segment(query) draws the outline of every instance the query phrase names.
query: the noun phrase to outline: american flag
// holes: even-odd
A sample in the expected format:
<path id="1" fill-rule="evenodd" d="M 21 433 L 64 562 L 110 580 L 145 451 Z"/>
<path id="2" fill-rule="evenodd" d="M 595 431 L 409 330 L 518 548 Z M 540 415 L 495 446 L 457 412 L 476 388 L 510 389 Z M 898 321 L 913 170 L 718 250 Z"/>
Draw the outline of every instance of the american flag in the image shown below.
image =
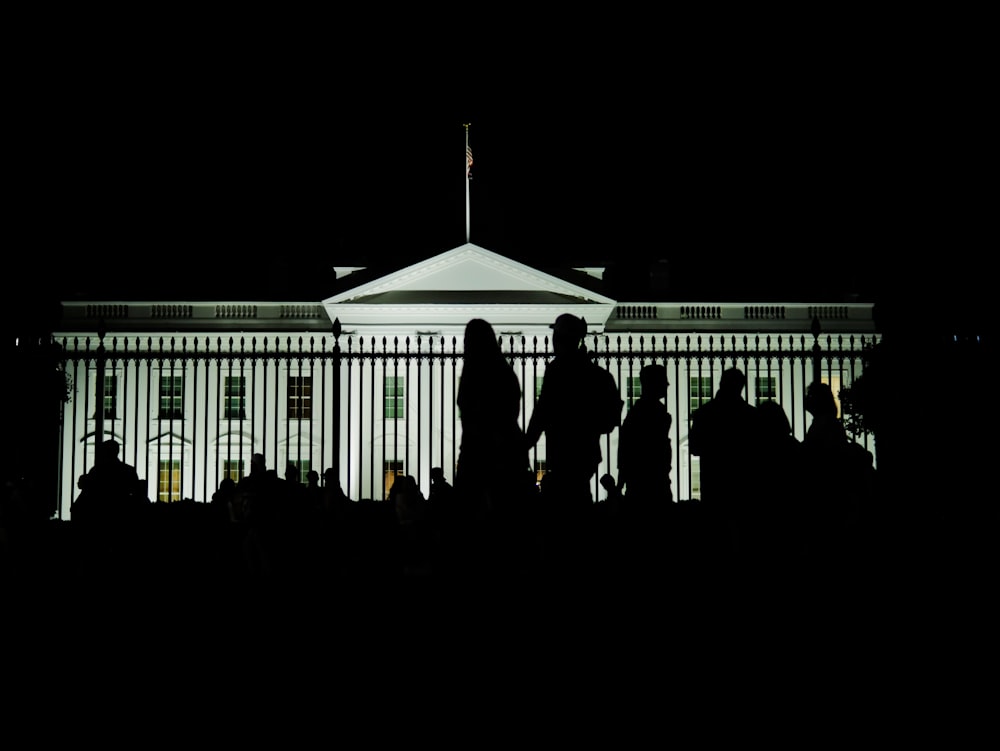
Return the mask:
<path id="1" fill-rule="evenodd" d="M 467 144 L 466 154 L 467 152 L 467 177 L 469 177 L 470 170 L 473 163 L 473 158 L 471 148 Z"/>

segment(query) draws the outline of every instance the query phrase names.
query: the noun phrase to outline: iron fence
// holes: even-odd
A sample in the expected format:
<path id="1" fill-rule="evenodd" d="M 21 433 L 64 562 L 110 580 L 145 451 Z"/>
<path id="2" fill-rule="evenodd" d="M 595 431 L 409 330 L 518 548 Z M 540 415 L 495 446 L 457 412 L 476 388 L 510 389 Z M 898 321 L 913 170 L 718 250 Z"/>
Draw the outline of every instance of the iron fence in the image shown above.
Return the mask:
<path id="1" fill-rule="evenodd" d="M 432 467 L 440 466 L 453 478 L 461 436 L 461 420 L 454 402 L 463 362 L 460 336 L 366 337 L 342 334 L 337 323 L 332 334 L 294 337 L 79 337 L 56 339 L 72 389 L 63 409 L 59 443 L 60 517 L 67 519 L 79 478 L 93 463 L 95 445 L 108 436 L 119 440 L 123 459 L 136 466 L 153 500 L 209 500 L 223 477 L 240 478 L 254 453 L 263 454 L 268 466 L 282 474 L 290 462 L 304 479 L 306 471 L 333 468 L 350 498 L 384 498 L 396 475 L 412 474 L 426 492 Z M 784 406 L 796 437 L 803 438 L 811 420 L 802 403 L 806 386 L 815 379 L 830 382 L 835 394 L 863 373 L 865 352 L 877 342 L 875 336 L 823 335 L 720 335 L 590 336 L 586 342 L 591 355 L 614 376 L 627 409 L 639 394 L 639 369 L 648 362 L 664 364 L 670 381 L 667 404 L 672 414 L 672 477 L 675 499 L 699 497 L 698 461 L 687 452 L 687 432 L 691 411 L 714 394 L 722 369 L 735 365 L 747 374 L 747 400 L 774 399 Z M 522 385 L 521 425 L 527 427 L 552 349 L 548 338 L 502 335 L 499 342 Z M 600 498 L 599 476 L 617 473 L 617 430 L 603 438 L 603 461 L 594 480 L 594 498 Z M 540 479 L 545 470 L 544 436 L 530 456 Z M 855 439 L 874 453 L 870 435 L 862 434 Z"/>

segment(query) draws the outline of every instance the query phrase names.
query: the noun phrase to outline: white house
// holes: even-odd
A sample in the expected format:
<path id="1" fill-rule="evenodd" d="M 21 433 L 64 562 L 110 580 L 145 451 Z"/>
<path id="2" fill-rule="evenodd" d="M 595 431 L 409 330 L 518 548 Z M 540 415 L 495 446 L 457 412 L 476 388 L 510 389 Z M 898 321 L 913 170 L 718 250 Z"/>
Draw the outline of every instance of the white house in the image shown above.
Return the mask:
<path id="1" fill-rule="evenodd" d="M 291 461 L 299 473 L 335 467 L 350 498 L 383 498 L 396 475 L 413 474 L 426 493 L 431 467 L 441 466 L 452 479 L 461 429 L 455 405 L 464 327 L 472 317 L 490 321 L 522 382 L 522 425 L 527 425 L 549 354 L 549 326 L 560 313 L 570 312 L 588 321 L 588 347 L 616 378 L 627 408 L 638 392 L 638 370 L 652 359 L 666 366 L 671 384 L 667 400 L 673 419 L 673 484 L 675 499 L 699 497 L 698 461 L 687 454 L 687 428 L 690 411 L 713 395 L 721 369 L 735 364 L 748 374 L 747 400 L 775 399 L 784 406 L 797 436 L 803 438 L 809 419 L 801 404 L 805 386 L 818 376 L 839 390 L 862 372 L 864 351 L 878 341 L 871 303 L 783 304 L 744 302 L 671 303 L 660 300 L 619 302 L 595 291 L 601 269 L 577 269 L 558 277 L 468 243 L 372 280 L 356 267 L 338 269 L 338 289 L 316 302 L 220 300 L 210 302 L 110 300 L 66 301 L 55 341 L 62 346 L 73 395 L 65 405 L 61 430 L 60 518 L 69 518 L 77 478 L 93 464 L 96 441 L 113 436 L 122 444 L 122 458 L 137 467 L 152 500 L 209 499 L 224 476 L 240 477 L 257 451 L 281 474 Z M 617 434 L 605 440 L 600 474 L 617 474 Z M 531 456 L 539 475 L 545 470 L 544 438 Z M 595 477 L 594 499 L 602 493 Z"/>

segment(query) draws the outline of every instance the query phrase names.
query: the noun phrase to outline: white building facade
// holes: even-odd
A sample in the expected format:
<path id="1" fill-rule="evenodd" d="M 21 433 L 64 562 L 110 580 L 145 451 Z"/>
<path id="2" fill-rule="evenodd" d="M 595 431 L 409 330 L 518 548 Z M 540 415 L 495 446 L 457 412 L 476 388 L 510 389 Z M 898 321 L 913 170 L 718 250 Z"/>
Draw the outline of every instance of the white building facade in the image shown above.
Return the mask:
<path id="1" fill-rule="evenodd" d="M 861 375 L 865 352 L 878 341 L 870 303 L 799 304 L 622 302 L 469 243 L 314 303 L 235 301 L 201 302 L 78 301 L 64 303 L 60 330 L 55 332 L 72 388 L 62 412 L 58 517 L 70 519 L 77 478 L 93 465 L 95 444 L 111 436 L 121 443 L 123 460 L 135 465 L 153 501 L 209 500 L 223 477 L 239 478 L 249 469 L 251 454 L 259 453 L 282 475 L 290 462 L 303 479 L 309 470 L 335 469 L 345 492 L 353 499 L 384 499 L 395 477 L 408 473 L 428 492 L 431 468 L 439 465 L 452 480 L 462 431 L 454 399 L 461 374 L 463 328 L 472 317 L 490 321 L 522 384 L 522 427 L 527 425 L 551 353 L 549 325 L 563 312 L 583 317 L 588 323 L 587 347 L 615 377 L 627 408 L 638 395 L 638 370 L 649 361 L 665 364 L 670 382 L 667 405 L 673 415 L 672 476 L 675 499 L 699 498 L 698 460 L 687 453 L 687 429 L 691 411 L 714 394 L 722 369 L 735 365 L 747 373 L 747 401 L 774 399 L 783 405 L 797 437 L 802 438 L 810 423 L 802 399 L 806 386 L 817 377 L 830 383 L 835 393 Z M 617 473 L 617 432 L 604 439 L 602 464 L 594 481 L 594 499 L 601 499 L 600 475 Z M 530 456 L 540 479 L 545 469 L 544 436 Z M 855 438 L 874 452 L 870 435 Z"/>

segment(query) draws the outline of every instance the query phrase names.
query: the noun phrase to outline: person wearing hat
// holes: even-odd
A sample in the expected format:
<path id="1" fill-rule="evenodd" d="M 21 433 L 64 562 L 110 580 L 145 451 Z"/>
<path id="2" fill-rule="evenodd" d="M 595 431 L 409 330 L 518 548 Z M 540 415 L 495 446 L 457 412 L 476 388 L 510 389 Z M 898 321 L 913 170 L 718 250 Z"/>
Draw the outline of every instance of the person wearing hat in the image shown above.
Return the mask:
<path id="1" fill-rule="evenodd" d="M 664 402 L 669 384 L 666 368 L 661 363 L 644 365 L 639 372 L 640 394 L 627 413 L 619 431 L 618 464 L 618 529 L 623 532 L 618 563 L 630 566 L 633 574 L 650 575 L 662 571 L 665 565 L 664 542 L 673 531 L 673 525 L 665 524 L 674 507 L 671 484 L 672 452 L 671 436 L 672 416 Z"/>
<path id="2" fill-rule="evenodd" d="M 592 361 L 584 344 L 587 327 L 585 319 L 569 314 L 561 314 L 551 326 L 554 357 L 547 365 L 541 389 L 525 434 L 529 450 L 545 434 L 546 477 L 544 488 L 559 507 L 573 512 L 592 506 L 591 484 L 602 458 L 600 442 L 602 435 L 609 432 L 599 413 L 609 394 L 618 401 L 617 421 L 620 421 L 621 401 L 618 397 L 617 386 L 609 372 Z"/>
<path id="3" fill-rule="evenodd" d="M 641 390 L 640 395 L 628 412 L 622 424 L 619 435 L 618 459 L 619 475 L 617 483 L 619 491 L 623 490 L 627 508 L 641 514 L 654 505 L 658 507 L 673 500 L 671 484 L 672 448 L 670 433 L 673 419 L 664 402 L 669 384 L 666 368 L 661 364 L 648 364 L 641 368 L 639 376 Z"/>

